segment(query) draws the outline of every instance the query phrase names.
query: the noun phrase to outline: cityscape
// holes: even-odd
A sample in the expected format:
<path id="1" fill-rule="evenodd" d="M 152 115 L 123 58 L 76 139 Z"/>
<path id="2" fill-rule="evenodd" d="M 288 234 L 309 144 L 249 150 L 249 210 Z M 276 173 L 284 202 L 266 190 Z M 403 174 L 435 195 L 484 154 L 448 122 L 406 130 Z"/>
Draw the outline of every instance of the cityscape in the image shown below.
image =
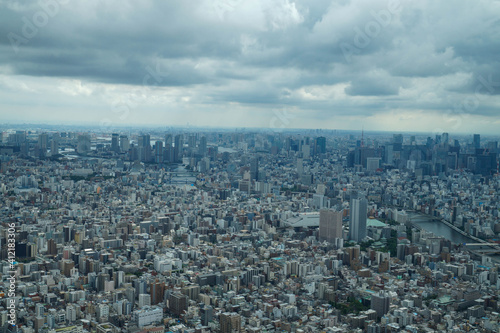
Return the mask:
<path id="1" fill-rule="evenodd" d="M 376 0 L 22 0 L 0 0 L 0 333 L 500 333 L 500 0 Z"/>
<path id="2" fill-rule="evenodd" d="M 109 133 L 88 129 L 54 131 L 54 127 L 25 130 L 3 129 L 0 149 L 2 277 L 4 301 L 0 319 L 4 331 L 44 332 L 499 332 L 498 302 L 500 245 L 498 150 L 498 139 L 477 134 L 456 137 L 444 132 L 433 137 L 417 134 L 329 130 L 273 130 L 129 129 Z M 5 299 L 10 291 L 11 279 L 16 278 L 14 293 Z"/>

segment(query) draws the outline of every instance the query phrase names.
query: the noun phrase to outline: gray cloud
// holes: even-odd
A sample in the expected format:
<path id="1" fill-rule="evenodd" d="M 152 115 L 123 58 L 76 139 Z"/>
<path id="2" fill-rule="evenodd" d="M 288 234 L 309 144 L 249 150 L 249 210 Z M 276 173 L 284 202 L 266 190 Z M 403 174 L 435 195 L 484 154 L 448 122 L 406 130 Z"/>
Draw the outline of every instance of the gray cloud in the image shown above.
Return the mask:
<path id="1" fill-rule="evenodd" d="M 77 80 L 99 98 L 91 107 L 105 109 L 121 101 L 137 97 L 131 92 L 143 89 L 144 85 L 158 88 L 141 92 L 153 116 L 161 112 L 175 112 L 188 109 L 214 113 L 221 109 L 258 108 L 265 110 L 286 106 L 303 110 L 303 118 L 309 111 L 315 118 L 350 115 L 375 117 L 396 110 L 421 110 L 444 114 L 457 103 L 476 97 L 476 104 L 463 112 L 495 118 L 499 117 L 492 111 L 497 104 L 500 86 L 483 87 L 477 98 L 478 77 L 491 78 L 492 82 L 500 82 L 500 67 L 497 59 L 500 46 L 500 8 L 495 1 L 468 2 L 464 0 L 451 3 L 401 0 L 395 11 L 388 1 L 312 1 L 300 0 L 247 1 L 234 0 L 165 2 L 161 1 L 73 1 L 45 0 L 40 3 L 56 3 L 57 7 L 43 7 L 36 1 L 17 2 L 10 0 L 0 0 L 0 73 L 6 81 L 22 78 L 26 85 L 59 87 L 59 80 Z M 60 100 L 62 95 L 77 96 L 83 89 L 77 86 L 76 90 L 56 89 L 44 96 L 44 112 L 49 112 L 49 99 Z M 18 91 L 19 99 L 25 98 L 26 91 Z M 37 96 L 33 95 L 33 104 L 39 104 Z M 13 95 L 8 103 L 16 103 Z"/>

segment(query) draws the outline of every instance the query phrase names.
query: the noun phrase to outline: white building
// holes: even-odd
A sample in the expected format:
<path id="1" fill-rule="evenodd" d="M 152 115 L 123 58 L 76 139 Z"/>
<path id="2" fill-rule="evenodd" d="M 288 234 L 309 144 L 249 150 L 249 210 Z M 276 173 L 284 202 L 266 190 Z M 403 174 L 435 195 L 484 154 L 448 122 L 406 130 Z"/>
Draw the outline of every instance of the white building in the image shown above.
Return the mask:
<path id="1" fill-rule="evenodd" d="M 151 295 L 147 294 L 139 294 L 139 308 L 142 308 L 146 306 L 150 306 L 151 304 Z"/>
<path id="2" fill-rule="evenodd" d="M 163 312 L 161 308 L 159 307 L 151 307 L 147 306 L 142 309 L 134 311 L 133 316 L 134 319 L 137 323 L 138 327 L 143 327 L 161 321 L 163 317 Z"/>

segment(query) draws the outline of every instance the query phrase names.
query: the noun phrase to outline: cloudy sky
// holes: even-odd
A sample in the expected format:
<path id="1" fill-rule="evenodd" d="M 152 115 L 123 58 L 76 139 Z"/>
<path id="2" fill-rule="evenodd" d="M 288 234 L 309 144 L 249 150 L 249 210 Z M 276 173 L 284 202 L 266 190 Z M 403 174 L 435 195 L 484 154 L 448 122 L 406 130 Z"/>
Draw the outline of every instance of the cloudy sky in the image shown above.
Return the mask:
<path id="1" fill-rule="evenodd" d="M 500 1 L 352 0 L 329 1 L 317 0 L 214 0 L 210 1 L 56 0 L 27 1 L 0 0 L 0 123 L 88 124 L 114 126 L 133 124 L 163 126 L 179 125 L 284 128 L 358 129 L 464 133 L 497 133 L 500 123 Z"/>

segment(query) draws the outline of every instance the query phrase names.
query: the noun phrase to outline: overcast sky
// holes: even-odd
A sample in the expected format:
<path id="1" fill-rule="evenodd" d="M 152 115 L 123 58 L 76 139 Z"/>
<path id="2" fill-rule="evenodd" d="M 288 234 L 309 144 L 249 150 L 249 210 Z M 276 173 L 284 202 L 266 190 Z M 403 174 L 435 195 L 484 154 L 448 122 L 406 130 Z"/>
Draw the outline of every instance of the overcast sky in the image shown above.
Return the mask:
<path id="1" fill-rule="evenodd" d="M 134 124 L 164 126 L 181 125 L 242 127 L 350 129 L 467 133 L 498 133 L 500 121 L 500 1 L 424 1 L 392 1 L 252 0 L 177 1 L 121 0 L 58 0 L 24 1 L 0 0 L 0 123 L 95 124 L 109 126 Z"/>

